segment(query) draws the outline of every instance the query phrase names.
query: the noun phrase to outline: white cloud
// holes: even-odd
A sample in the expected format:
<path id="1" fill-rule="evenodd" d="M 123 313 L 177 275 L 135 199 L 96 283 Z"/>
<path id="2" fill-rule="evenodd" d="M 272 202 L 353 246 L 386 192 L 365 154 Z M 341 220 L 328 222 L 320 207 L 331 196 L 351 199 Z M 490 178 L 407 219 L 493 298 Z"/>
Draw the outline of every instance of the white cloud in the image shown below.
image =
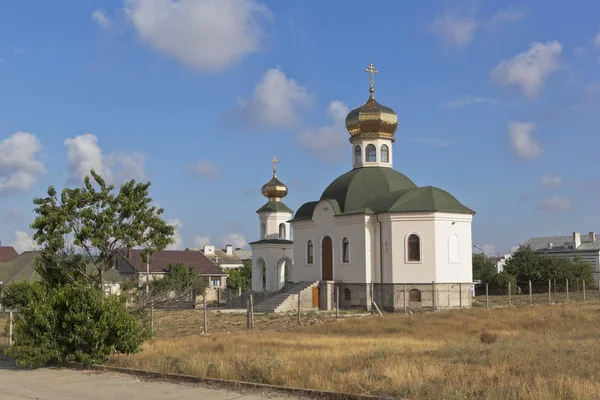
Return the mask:
<path id="1" fill-rule="evenodd" d="M 347 144 L 348 135 L 344 125 L 344 121 L 349 111 L 348 106 L 344 103 L 338 100 L 333 100 L 328 106 L 326 112 L 333 121 L 332 125 L 323 126 L 312 129 L 308 129 L 300 132 L 297 137 L 297 142 L 299 146 L 306 149 L 317 156 L 330 161 L 338 161 L 343 157 L 344 153 L 347 149 L 346 142 Z"/>
<path id="2" fill-rule="evenodd" d="M 491 71 L 491 79 L 496 83 L 502 85 L 519 85 L 526 97 L 535 97 L 551 74 L 559 68 L 562 58 L 562 45 L 557 41 L 544 43 L 538 42 L 531 43 L 528 51 L 518 54 L 513 58 L 504 60 Z"/>
<path id="3" fill-rule="evenodd" d="M 542 154 L 542 149 L 534 135 L 537 128 L 534 123 L 530 122 L 511 121 L 508 126 L 508 133 L 510 145 L 520 158 L 527 160 L 532 160 L 537 158 Z"/>
<path id="4" fill-rule="evenodd" d="M 227 245 L 232 245 L 234 249 L 235 248 L 242 248 L 246 246 L 247 242 L 243 234 L 237 233 L 230 233 L 224 235 L 220 237 L 220 243 L 223 248 Z"/>
<path id="5" fill-rule="evenodd" d="M 484 251 L 486 255 L 488 255 L 496 253 L 496 246 L 492 244 L 484 244 L 480 245 L 476 245 L 477 248 L 479 248 L 479 251 L 483 250 Z"/>
<path id="6" fill-rule="evenodd" d="M 12 247 L 19 253 L 26 251 L 31 251 L 35 248 L 35 243 L 32 237 L 28 233 L 21 231 L 16 231 L 14 235 L 14 239 L 12 243 Z"/>
<path id="7" fill-rule="evenodd" d="M 187 167 L 188 171 L 202 178 L 207 178 L 209 179 L 218 177 L 221 174 L 218 168 L 213 162 L 206 160 L 199 160 L 199 161 Z"/>
<path id="8" fill-rule="evenodd" d="M 183 250 L 183 239 L 181 233 L 181 228 L 183 227 L 183 223 L 178 219 L 169 219 L 167 222 L 168 225 L 174 226 L 175 230 L 173 238 L 173 242 L 168 246 L 167 246 L 166 250 Z"/>
<path id="9" fill-rule="evenodd" d="M 237 62 L 247 55 L 259 51 L 263 35 L 260 19 L 271 20 L 272 14 L 267 7 L 250 0 L 125 0 L 125 11 L 136 30 L 141 40 L 160 52 L 177 59 L 184 64 L 200 71 L 217 72 Z"/>
<path id="10" fill-rule="evenodd" d="M 104 10 L 96 10 L 92 13 L 91 17 L 100 27 L 104 28 L 108 28 L 111 26 L 112 22 L 108 16 L 106 14 Z"/>
<path id="11" fill-rule="evenodd" d="M 541 179 L 541 184 L 543 187 L 550 188 L 555 188 L 561 185 L 562 183 L 562 178 L 558 176 L 556 176 L 544 175 Z"/>
<path id="12" fill-rule="evenodd" d="M 211 237 L 212 236 L 208 235 L 196 234 L 198 235 L 195 235 L 192 241 L 193 247 L 196 248 L 201 248 L 205 245 L 210 245 L 211 243 Z"/>
<path id="13" fill-rule="evenodd" d="M 572 201 L 568 198 L 564 197 L 560 197 L 556 195 L 548 199 L 543 200 L 538 207 L 540 209 L 546 211 L 562 212 L 571 210 L 573 207 Z"/>
<path id="14" fill-rule="evenodd" d="M 600 49 L 600 30 L 594 37 L 592 41 L 595 48 Z"/>
<path id="15" fill-rule="evenodd" d="M 42 148 L 40 141 L 34 134 L 26 132 L 17 132 L 0 142 L 0 194 L 4 193 L 24 191 L 31 189 L 37 183 L 37 178 L 45 172 L 44 164 L 38 158 L 38 154 Z"/>
<path id="16" fill-rule="evenodd" d="M 525 9 L 519 9 L 512 7 L 508 7 L 510 8 L 503 9 L 496 12 L 490 17 L 489 24 L 492 27 L 508 23 L 516 22 L 523 19 L 526 16 L 527 12 Z"/>
<path id="17" fill-rule="evenodd" d="M 462 15 L 458 8 L 447 9 L 443 14 L 436 17 L 429 23 L 430 32 L 439 37 L 447 43 L 459 47 L 463 47 L 473 40 L 475 33 L 479 26 L 479 22 L 476 20 L 473 10 L 466 15 Z"/>
<path id="18" fill-rule="evenodd" d="M 90 174 L 90 170 L 93 169 L 103 177 L 108 183 L 119 183 L 127 181 L 131 179 L 142 180 L 146 180 L 145 169 L 145 157 L 142 153 L 133 152 L 128 154 L 116 152 L 104 155 L 102 150 L 98 144 L 98 140 L 96 136 L 89 133 L 66 139 L 64 143 L 67 150 L 67 156 L 71 182 L 82 182 L 84 178 Z"/>
<path id="19" fill-rule="evenodd" d="M 297 109 L 307 106 L 311 100 L 311 96 L 304 87 L 299 84 L 293 79 L 287 77 L 284 72 L 276 68 L 268 70 L 257 84 L 254 91 L 254 95 L 250 100 L 240 99 L 238 102 L 238 106 L 234 112 L 243 120 L 257 127 L 268 128 L 282 128 L 291 127 L 297 124 L 298 120 Z"/>
<path id="20" fill-rule="evenodd" d="M 443 108 L 458 108 L 465 107 L 471 105 L 484 103 L 493 104 L 497 102 L 492 98 L 476 96 L 477 97 L 465 97 L 456 99 L 445 103 L 440 106 Z"/>

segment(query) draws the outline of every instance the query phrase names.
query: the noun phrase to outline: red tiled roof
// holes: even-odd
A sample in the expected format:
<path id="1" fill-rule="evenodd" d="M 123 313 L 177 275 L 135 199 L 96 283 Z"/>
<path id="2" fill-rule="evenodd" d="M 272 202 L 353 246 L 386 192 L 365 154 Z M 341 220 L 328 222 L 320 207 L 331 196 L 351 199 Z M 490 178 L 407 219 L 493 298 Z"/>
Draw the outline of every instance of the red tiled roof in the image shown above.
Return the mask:
<path id="1" fill-rule="evenodd" d="M 0 262 L 9 262 L 16 258 L 18 254 L 15 249 L 11 246 L 0 246 Z"/>
<path id="2" fill-rule="evenodd" d="M 227 275 L 221 269 L 201 252 L 192 251 L 164 250 L 153 254 L 150 261 L 150 272 L 161 273 L 169 271 L 169 265 L 181 263 L 189 267 L 193 267 L 202 275 L 208 276 Z M 141 250 L 131 249 L 129 254 L 124 257 L 131 266 L 135 268 L 137 272 L 146 272 L 146 266 L 143 262 L 141 256 Z"/>

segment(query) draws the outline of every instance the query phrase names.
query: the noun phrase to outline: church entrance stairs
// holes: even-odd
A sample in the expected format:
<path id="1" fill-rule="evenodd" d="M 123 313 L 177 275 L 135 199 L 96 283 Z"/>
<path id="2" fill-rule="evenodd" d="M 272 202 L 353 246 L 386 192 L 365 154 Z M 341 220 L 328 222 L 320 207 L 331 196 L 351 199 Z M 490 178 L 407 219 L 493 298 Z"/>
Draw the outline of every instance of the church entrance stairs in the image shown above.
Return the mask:
<path id="1" fill-rule="evenodd" d="M 318 286 L 320 282 L 316 281 L 317 282 L 301 282 L 296 284 L 292 284 L 288 289 L 269 298 L 259 303 L 254 306 L 254 312 L 275 312 L 277 313 L 297 310 L 298 304 L 298 296 L 300 296 L 301 304 L 301 309 L 309 310 L 313 310 L 313 292 L 312 288 Z"/>

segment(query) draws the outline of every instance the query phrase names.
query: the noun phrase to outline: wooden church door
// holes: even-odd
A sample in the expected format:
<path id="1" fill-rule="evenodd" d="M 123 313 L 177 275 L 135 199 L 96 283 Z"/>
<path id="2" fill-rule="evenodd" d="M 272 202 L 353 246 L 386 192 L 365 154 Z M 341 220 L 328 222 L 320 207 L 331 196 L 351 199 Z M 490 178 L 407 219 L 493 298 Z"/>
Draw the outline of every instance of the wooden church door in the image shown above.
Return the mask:
<path id="1" fill-rule="evenodd" d="M 333 280 L 333 258 L 332 239 L 328 236 L 323 238 L 321 251 L 322 255 L 322 280 Z"/>

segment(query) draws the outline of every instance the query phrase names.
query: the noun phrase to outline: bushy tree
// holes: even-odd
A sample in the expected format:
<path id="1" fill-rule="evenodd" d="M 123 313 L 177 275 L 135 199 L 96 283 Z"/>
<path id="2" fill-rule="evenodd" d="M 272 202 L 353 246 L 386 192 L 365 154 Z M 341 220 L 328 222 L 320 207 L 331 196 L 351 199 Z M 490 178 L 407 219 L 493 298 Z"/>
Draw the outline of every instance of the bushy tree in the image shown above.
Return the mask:
<path id="1" fill-rule="evenodd" d="M 144 248 L 143 256 L 145 259 L 154 252 L 164 249 L 172 240 L 174 233 L 174 227 L 166 223 L 161 216 L 164 210 L 154 206 L 148 194 L 150 183 L 137 183 L 134 179 L 122 185 L 115 195 L 113 185 L 107 185 L 104 179 L 91 169 L 92 181 L 88 175 L 82 188 L 64 188 L 59 196 L 54 187 L 50 186 L 47 192 L 47 197 L 34 199 L 36 218 L 31 227 L 35 230 L 34 237 L 38 244 L 44 247 L 44 261 L 41 267 L 53 272 L 59 269 L 57 258 L 71 254 L 66 238 L 72 238 L 73 245 L 80 249 L 80 261 L 93 265 L 94 269 L 82 268 L 82 264 L 74 264 L 75 269 L 64 276 L 74 282 L 78 280 L 81 273 L 89 281 L 101 287 L 103 283 L 103 273 L 114 265 L 114 258 L 120 250 L 136 247 Z"/>
<path id="2" fill-rule="evenodd" d="M 240 288 L 244 291 L 251 291 L 252 267 L 252 260 L 248 259 L 243 262 L 243 267 L 239 268 L 232 268 L 227 271 L 228 277 L 227 286 L 231 289 L 236 291 Z"/>
<path id="3" fill-rule="evenodd" d="M 203 295 L 208 287 L 208 278 L 202 275 L 192 267 L 188 267 L 181 263 L 169 265 L 169 270 L 164 275 L 162 279 L 152 280 L 150 287 L 150 291 L 154 298 L 165 297 L 167 300 L 173 296 L 177 299 L 185 298 L 191 296 L 195 299 L 196 295 Z"/>
<path id="4" fill-rule="evenodd" d="M 9 351 L 9 355 L 14 358 L 20 367 L 41 367 L 52 361 L 60 363 L 71 361 L 89 364 L 102 362 L 112 353 L 128 353 L 138 352 L 149 331 L 134 317 L 127 311 L 124 301 L 121 297 L 112 295 L 108 296 L 90 285 L 68 284 L 52 287 L 40 282 L 29 284 L 29 297 L 26 305 L 20 305 L 14 321 L 13 346 Z"/>
<path id="5" fill-rule="evenodd" d="M 492 260 L 483 254 L 473 254 L 472 258 L 473 272 L 473 280 L 479 280 L 483 283 L 490 283 L 490 279 L 497 273 L 496 266 Z"/>
<path id="6" fill-rule="evenodd" d="M 1 302 L 4 308 L 15 309 L 26 306 L 30 301 L 33 295 L 33 289 L 31 284 L 27 282 L 11 282 L 7 287 L 3 289 Z"/>

